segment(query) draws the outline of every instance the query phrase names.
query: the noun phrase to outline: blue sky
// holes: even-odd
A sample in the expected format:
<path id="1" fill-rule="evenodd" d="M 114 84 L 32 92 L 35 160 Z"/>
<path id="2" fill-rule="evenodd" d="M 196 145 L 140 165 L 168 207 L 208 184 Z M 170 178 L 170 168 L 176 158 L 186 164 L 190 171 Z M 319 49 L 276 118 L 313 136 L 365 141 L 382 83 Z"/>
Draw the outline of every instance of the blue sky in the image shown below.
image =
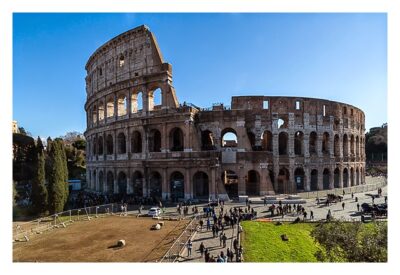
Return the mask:
<path id="1" fill-rule="evenodd" d="M 351 104 L 364 110 L 366 117 L 366 129 L 380 125 L 387 121 L 387 14 L 336 14 L 332 13 L 310 14 L 291 13 L 283 14 L 233 14 L 229 13 L 215 14 L 175 14 L 171 13 L 159 14 L 142 13 L 138 14 L 90 14 L 78 13 L 28 14 L 20 13 L 13 16 L 13 118 L 34 136 L 55 137 L 63 135 L 69 131 L 83 132 L 86 127 L 86 117 L 84 107 L 86 96 L 84 79 L 86 74 L 84 67 L 88 58 L 97 48 L 116 35 L 145 23 L 156 36 L 165 60 L 172 64 L 174 85 L 180 102 L 186 101 L 202 107 L 208 107 L 217 102 L 229 103 L 232 95 L 280 95 L 324 98 Z"/>

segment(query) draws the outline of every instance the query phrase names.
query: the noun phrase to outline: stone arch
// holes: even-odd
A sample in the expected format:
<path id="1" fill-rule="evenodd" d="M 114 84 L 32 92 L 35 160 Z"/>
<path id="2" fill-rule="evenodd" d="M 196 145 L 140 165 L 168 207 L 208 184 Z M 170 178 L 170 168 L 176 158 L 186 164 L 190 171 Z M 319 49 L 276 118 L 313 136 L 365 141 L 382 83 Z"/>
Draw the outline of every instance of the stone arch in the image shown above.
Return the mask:
<path id="1" fill-rule="evenodd" d="M 262 135 L 262 149 L 265 151 L 272 152 L 273 150 L 273 139 L 271 131 L 265 130 Z"/>
<path id="2" fill-rule="evenodd" d="M 103 101 L 99 101 L 98 110 L 98 119 L 99 121 L 103 121 L 105 116 L 104 103 Z"/>
<path id="3" fill-rule="evenodd" d="M 162 194 L 162 178 L 159 172 L 154 171 L 150 174 L 149 187 L 149 196 L 155 198 L 161 198 Z"/>
<path id="4" fill-rule="evenodd" d="M 97 155 L 97 139 L 95 135 L 93 138 L 93 144 L 92 142 L 93 150 L 93 155 Z"/>
<path id="5" fill-rule="evenodd" d="M 311 191 L 317 191 L 318 189 L 318 170 L 316 169 L 312 169 L 312 170 L 310 174 L 310 187 Z"/>
<path id="6" fill-rule="evenodd" d="M 173 201 L 177 201 L 184 198 L 184 190 L 185 192 L 184 185 L 184 176 L 181 172 L 177 171 L 174 171 L 170 176 L 170 190 L 171 198 Z"/>
<path id="7" fill-rule="evenodd" d="M 98 191 L 102 193 L 104 192 L 104 176 L 103 171 L 100 170 L 98 174 L 98 175 L 99 190 Z"/>
<path id="8" fill-rule="evenodd" d="M 113 136 L 110 134 L 108 134 L 106 140 L 106 144 L 107 154 L 109 155 L 113 154 L 113 146 L 114 148 Z"/>
<path id="9" fill-rule="evenodd" d="M 113 194 L 114 192 L 114 176 L 113 172 L 109 171 L 107 173 L 107 186 L 106 184 L 107 190 L 105 191 L 109 194 Z"/>
<path id="10" fill-rule="evenodd" d="M 354 186 L 355 185 L 354 178 L 354 169 L 352 166 L 350 169 L 350 186 Z"/>
<path id="11" fill-rule="evenodd" d="M 313 132 L 310 133 L 309 142 L 309 154 L 312 155 L 316 155 L 317 153 L 317 142 L 318 138 L 317 133 L 313 131 Z"/>
<path id="12" fill-rule="evenodd" d="M 288 133 L 286 132 L 281 132 L 280 131 L 278 140 L 279 148 L 279 155 L 288 155 Z"/>
<path id="13" fill-rule="evenodd" d="M 344 134 L 343 137 L 343 155 L 344 157 L 348 157 L 349 155 L 349 143 L 347 134 Z"/>
<path id="14" fill-rule="evenodd" d="M 135 131 L 132 133 L 131 140 L 131 153 L 141 153 L 142 151 L 142 136 L 140 132 L 139 131 Z"/>
<path id="15" fill-rule="evenodd" d="M 359 169 L 357 166 L 356 171 L 356 181 L 355 185 L 359 185 L 360 183 L 360 176 Z"/>
<path id="16" fill-rule="evenodd" d="M 348 170 L 349 169 L 345 168 L 343 170 L 343 187 L 349 187 L 349 175 Z"/>
<path id="17" fill-rule="evenodd" d="M 289 189 L 289 171 L 288 169 L 283 167 L 283 168 L 280 169 L 279 172 L 277 179 L 278 190 L 277 190 L 279 194 L 283 194 L 288 193 Z"/>
<path id="18" fill-rule="evenodd" d="M 120 154 L 125 154 L 126 152 L 126 137 L 124 133 L 122 132 L 120 132 L 117 136 L 117 153 Z"/>
<path id="19" fill-rule="evenodd" d="M 322 153 L 326 155 L 330 153 L 330 136 L 328 132 L 324 132 L 323 134 L 322 141 Z"/>
<path id="20" fill-rule="evenodd" d="M 229 170 L 224 170 L 222 174 L 222 181 L 224 185 L 226 191 L 228 195 L 231 199 L 234 198 L 238 197 L 238 176 L 235 171 Z"/>
<path id="21" fill-rule="evenodd" d="M 93 170 L 92 183 L 92 189 L 97 191 L 96 180 L 97 182 L 97 175 L 96 170 Z"/>
<path id="22" fill-rule="evenodd" d="M 355 142 L 354 135 L 351 135 L 350 142 L 350 150 L 351 156 L 354 156 L 355 153 L 354 148 L 355 144 L 354 144 Z"/>
<path id="23" fill-rule="evenodd" d="M 150 131 L 149 136 L 149 151 L 152 152 L 161 152 L 161 134 L 159 130 L 155 129 L 154 129 Z"/>
<path id="24" fill-rule="evenodd" d="M 304 191 L 305 189 L 305 184 L 304 186 L 305 178 L 305 173 L 303 168 L 299 167 L 295 169 L 294 174 L 294 183 L 295 181 L 297 191 Z"/>
<path id="25" fill-rule="evenodd" d="M 258 196 L 260 192 L 259 193 L 260 187 L 260 177 L 259 173 L 255 170 L 251 170 L 247 172 L 246 191 L 246 195 L 253 196 Z"/>
<path id="26" fill-rule="evenodd" d="M 142 111 L 143 109 L 143 92 L 141 91 L 136 91 L 138 92 L 133 92 L 131 96 L 131 113 L 137 113 Z"/>
<path id="27" fill-rule="evenodd" d="M 339 157 L 340 155 L 340 146 L 339 141 L 340 139 L 338 134 L 337 133 L 334 137 L 334 155 L 335 157 Z"/>
<path id="28" fill-rule="evenodd" d="M 202 171 L 197 171 L 193 176 L 193 194 L 194 198 L 201 199 L 208 199 L 209 197 L 209 179 L 207 173 L 206 173 Z"/>
<path id="29" fill-rule="evenodd" d="M 303 143 L 304 136 L 303 132 L 299 131 L 297 131 L 294 136 L 294 151 L 295 155 L 303 155 L 304 150 L 303 147 Z"/>
<path id="30" fill-rule="evenodd" d="M 183 131 L 178 127 L 174 127 L 170 132 L 170 136 L 169 134 L 170 140 L 170 150 L 173 151 L 183 151 L 184 149 L 184 136 Z"/>
<path id="31" fill-rule="evenodd" d="M 161 110 L 162 104 L 163 104 L 162 100 L 163 94 L 163 90 L 159 87 L 158 87 L 153 90 L 150 91 L 148 95 L 149 107 L 149 111 L 157 110 Z"/>
<path id="32" fill-rule="evenodd" d="M 330 189 L 330 170 L 327 168 L 326 167 L 323 171 L 323 189 L 326 190 Z"/>
<path id="33" fill-rule="evenodd" d="M 118 184 L 118 192 L 119 194 L 126 195 L 127 193 L 127 178 L 126 174 L 122 171 L 121 170 L 118 174 L 117 182 Z"/>
<path id="34" fill-rule="evenodd" d="M 201 131 L 201 136 L 202 148 L 201 146 L 202 151 L 204 151 L 215 150 L 216 148 L 214 144 L 213 134 L 212 132 L 208 130 L 203 130 L 205 131 Z"/>
<path id="35" fill-rule="evenodd" d="M 125 93 L 122 93 L 118 95 L 117 100 L 117 116 L 123 116 L 127 114 L 127 97 Z"/>
<path id="36" fill-rule="evenodd" d="M 103 148 L 104 140 L 103 142 L 103 137 L 101 136 L 99 136 L 97 144 L 98 150 L 98 155 L 103 155 L 104 151 Z"/>
<path id="37" fill-rule="evenodd" d="M 338 168 L 337 167 L 334 171 L 334 188 L 340 188 L 340 169 Z"/>
<path id="38" fill-rule="evenodd" d="M 143 182 L 144 178 L 142 173 L 139 171 L 135 171 L 132 175 L 132 182 L 131 180 L 132 187 L 131 185 L 132 194 L 135 196 L 142 197 L 143 195 Z"/>
<path id="39" fill-rule="evenodd" d="M 114 108 L 115 110 L 114 103 L 114 98 L 112 97 L 108 97 L 106 101 L 106 106 L 107 118 L 113 117 L 114 115 Z"/>
<path id="40" fill-rule="evenodd" d="M 250 131 L 247 131 L 247 135 L 249 140 L 250 145 L 253 151 L 259 151 L 259 146 L 256 146 L 256 138 L 254 133 Z"/>
<path id="41" fill-rule="evenodd" d="M 238 143 L 238 141 L 237 134 L 235 130 L 231 128 L 225 128 L 221 133 L 221 147 L 237 147 Z"/>

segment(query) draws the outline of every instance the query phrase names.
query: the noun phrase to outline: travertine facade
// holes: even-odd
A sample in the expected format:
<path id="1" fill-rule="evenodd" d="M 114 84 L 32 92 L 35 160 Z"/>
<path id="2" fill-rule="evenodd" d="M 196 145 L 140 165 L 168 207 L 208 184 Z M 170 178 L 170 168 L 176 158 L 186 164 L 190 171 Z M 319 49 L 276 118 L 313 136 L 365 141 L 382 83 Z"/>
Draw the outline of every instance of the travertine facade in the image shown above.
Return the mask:
<path id="1" fill-rule="evenodd" d="M 191 105 L 178 103 L 172 83 L 172 66 L 164 62 L 155 38 L 146 26 L 141 26 L 116 37 L 99 48 L 89 59 L 86 66 L 87 74 L 86 80 L 87 100 L 85 107 L 87 114 L 87 179 L 89 188 L 98 191 L 177 199 L 227 197 L 242 195 L 252 196 L 279 193 L 295 193 L 304 191 L 329 189 L 364 184 L 365 165 L 364 134 L 364 114 L 360 109 L 347 104 L 320 99 L 292 97 L 250 96 L 232 97 L 232 106 L 215 105 L 211 108 L 204 109 Z"/>

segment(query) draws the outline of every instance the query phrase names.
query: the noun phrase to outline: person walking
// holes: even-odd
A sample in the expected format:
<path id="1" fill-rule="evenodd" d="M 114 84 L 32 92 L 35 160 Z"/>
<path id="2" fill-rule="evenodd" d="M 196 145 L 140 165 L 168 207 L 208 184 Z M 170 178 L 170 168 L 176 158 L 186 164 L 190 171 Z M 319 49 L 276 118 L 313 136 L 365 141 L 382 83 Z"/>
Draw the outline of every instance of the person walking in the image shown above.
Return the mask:
<path id="1" fill-rule="evenodd" d="M 352 191 L 351 196 L 352 200 L 354 197 L 354 193 Z"/>
<path id="2" fill-rule="evenodd" d="M 359 213 L 360 209 L 360 205 L 361 204 L 357 203 L 357 210 Z"/>
<path id="3" fill-rule="evenodd" d="M 342 208 L 344 211 L 345 206 L 345 202 L 343 202 L 342 204 Z"/>
<path id="4" fill-rule="evenodd" d="M 199 248 L 199 250 L 202 258 L 204 253 L 205 247 L 203 243 L 202 241 Z"/>
<path id="5" fill-rule="evenodd" d="M 223 240 L 223 233 L 221 232 L 219 236 L 220 244 L 220 246 L 222 246 Z"/>
<path id="6" fill-rule="evenodd" d="M 188 244 L 187 242 L 188 257 L 192 256 L 191 255 L 192 249 L 192 242 L 189 238 Z"/>
<path id="7" fill-rule="evenodd" d="M 211 225 L 210 220 L 208 217 L 207 222 L 207 231 L 210 230 Z"/>
<path id="8" fill-rule="evenodd" d="M 201 231 L 202 231 L 203 221 L 201 218 L 199 222 L 200 230 Z"/>
<path id="9" fill-rule="evenodd" d="M 312 210 L 310 210 L 310 220 L 313 220 L 314 218 L 314 214 Z"/>
<path id="10" fill-rule="evenodd" d="M 222 237 L 223 246 L 225 249 L 226 245 L 227 238 L 225 234 L 225 232 Z"/>

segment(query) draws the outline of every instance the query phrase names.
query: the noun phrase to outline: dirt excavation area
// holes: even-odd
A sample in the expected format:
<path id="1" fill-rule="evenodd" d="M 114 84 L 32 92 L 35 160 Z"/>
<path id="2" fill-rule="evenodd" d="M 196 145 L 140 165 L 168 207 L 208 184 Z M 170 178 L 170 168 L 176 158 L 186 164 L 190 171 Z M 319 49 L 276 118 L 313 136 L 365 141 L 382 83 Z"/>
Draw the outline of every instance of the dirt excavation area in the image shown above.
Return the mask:
<path id="1" fill-rule="evenodd" d="M 180 235 L 188 223 L 188 220 L 174 221 L 164 221 L 164 226 L 159 230 L 150 230 L 151 226 L 159 222 L 150 218 L 143 218 L 111 216 L 109 217 L 94 219 L 87 221 L 76 222 L 65 228 L 55 229 L 33 237 L 27 242 L 17 242 L 13 244 L 13 261 L 16 262 L 154 262 L 160 259 L 167 251 L 171 246 L 176 238 Z M 126 241 L 126 245 L 122 248 L 116 248 L 115 244 L 122 239 Z"/>

